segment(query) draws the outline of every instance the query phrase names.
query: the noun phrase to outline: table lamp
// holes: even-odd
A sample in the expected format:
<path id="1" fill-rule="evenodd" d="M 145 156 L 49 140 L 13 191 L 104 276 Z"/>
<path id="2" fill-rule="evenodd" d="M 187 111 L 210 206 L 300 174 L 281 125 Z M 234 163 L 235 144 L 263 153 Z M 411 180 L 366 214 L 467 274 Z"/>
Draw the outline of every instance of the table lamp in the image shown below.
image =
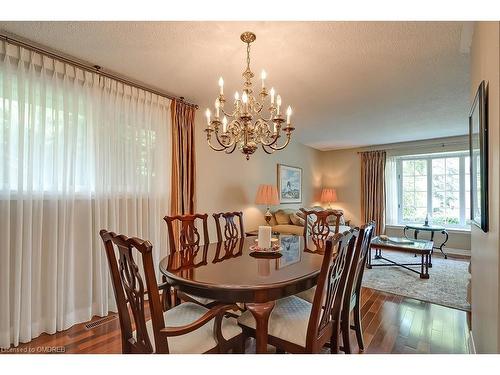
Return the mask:
<path id="1" fill-rule="evenodd" d="M 273 185 L 267 185 L 261 184 L 258 189 L 255 201 L 257 205 L 267 205 L 267 210 L 264 216 L 268 226 L 269 225 L 272 215 L 270 211 L 270 205 L 279 205 L 278 193 L 277 188 Z"/>
<path id="2" fill-rule="evenodd" d="M 327 203 L 328 205 L 328 209 L 331 209 L 331 203 L 336 202 L 337 200 L 337 194 L 335 189 L 333 188 L 323 188 L 322 190 L 321 197 L 320 199 L 322 203 Z"/>

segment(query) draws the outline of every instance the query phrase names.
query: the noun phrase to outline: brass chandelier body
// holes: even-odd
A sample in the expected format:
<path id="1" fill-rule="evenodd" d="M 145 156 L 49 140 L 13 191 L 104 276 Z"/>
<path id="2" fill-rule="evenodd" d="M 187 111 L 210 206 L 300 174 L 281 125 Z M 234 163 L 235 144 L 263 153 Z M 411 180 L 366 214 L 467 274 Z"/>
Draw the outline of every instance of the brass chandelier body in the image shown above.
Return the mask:
<path id="1" fill-rule="evenodd" d="M 207 124 L 206 132 L 208 145 L 215 151 L 223 151 L 228 154 L 234 152 L 237 148 L 246 155 L 247 161 L 260 145 L 267 154 L 283 149 L 289 144 L 292 132 L 295 128 L 290 123 L 291 109 L 289 105 L 286 114 L 286 120 L 282 114 L 281 95 L 275 96 L 274 87 L 268 92 L 265 83 L 266 75 L 263 70 L 261 77 L 262 85 L 258 100 L 255 96 L 252 85 L 252 79 L 254 75 L 250 68 L 250 45 L 256 38 L 255 34 L 246 31 L 240 37 L 243 42 L 247 44 L 247 64 L 243 74 L 244 82 L 241 99 L 238 92 L 235 93 L 232 109 L 226 109 L 226 100 L 223 90 L 223 78 L 218 79 L 220 91 L 215 103 L 215 111 L 213 120 L 210 110 L 206 110 Z M 270 96 L 270 103 L 266 105 L 266 98 Z M 285 140 L 279 145 L 280 138 L 284 136 Z M 214 135 L 215 142 L 211 141 Z"/>

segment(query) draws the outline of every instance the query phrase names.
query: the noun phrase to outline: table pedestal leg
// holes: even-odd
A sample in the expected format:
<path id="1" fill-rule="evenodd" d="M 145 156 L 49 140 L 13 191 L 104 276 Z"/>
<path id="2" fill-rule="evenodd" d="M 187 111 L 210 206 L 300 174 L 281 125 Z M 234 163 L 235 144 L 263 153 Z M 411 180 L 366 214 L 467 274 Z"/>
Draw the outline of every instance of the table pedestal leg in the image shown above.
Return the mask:
<path id="1" fill-rule="evenodd" d="M 246 306 L 253 316 L 256 322 L 256 353 L 261 354 L 267 353 L 268 333 L 268 323 L 269 317 L 275 305 L 275 301 L 271 301 L 264 303 L 250 303 L 246 304 Z"/>

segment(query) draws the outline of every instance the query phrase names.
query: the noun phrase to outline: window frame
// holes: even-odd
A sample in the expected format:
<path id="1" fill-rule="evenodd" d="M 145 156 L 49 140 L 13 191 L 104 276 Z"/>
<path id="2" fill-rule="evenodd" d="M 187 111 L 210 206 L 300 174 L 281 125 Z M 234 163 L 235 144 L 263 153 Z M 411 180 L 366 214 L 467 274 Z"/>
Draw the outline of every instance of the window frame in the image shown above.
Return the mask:
<path id="1" fill-rule="evenodd" d="M 431 225 L 433 215 L 432 196 L 433 198 L 432 189 L 433 186 L 432 181 L 433 177 L 432 168 L 432 160 L 446 158 L 459 157 L 459 204 L 460 202 L 459 218 L 460 224 L 451 224 L 447 223 L 442 226 L 447 228 L 458 229 L 470 229 L 469 217 L 466 216 L 466 199 L 471 199 L 467 195 L 465 189 L 465 182 L 467 171 L 465 171 L 465 158 L 470 156 L 468 151 L 451 151 L 447 152 L 429 154 L 397 156 L 396 161 L 397 193 L 398 200 L 397 207 L 397 221 L 398 225 L 417 224 L 423 224 L 416 221 L 403 221 L 403 161 L 414 160 L 425 160 L 427 164 L 426 166 L 427 170 L 427 214 L 431 219 Z"/>

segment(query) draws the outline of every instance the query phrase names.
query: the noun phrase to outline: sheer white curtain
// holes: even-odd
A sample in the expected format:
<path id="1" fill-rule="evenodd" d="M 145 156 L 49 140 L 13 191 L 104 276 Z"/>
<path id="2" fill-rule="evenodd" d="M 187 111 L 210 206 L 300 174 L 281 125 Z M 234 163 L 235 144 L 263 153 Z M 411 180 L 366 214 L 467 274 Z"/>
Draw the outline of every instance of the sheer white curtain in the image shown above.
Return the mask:
<path id="1" fill-rule="evenodd" d="M 148 239 L 153 243 L 156 260 L 167 253 L 166 230 L 161 218 L 168 212 L 170 196 L 171 137 L 170 100 L 119 83 L 2 42 L 0 46 L 0 227 L 0 347 L 29 341 L 43 332 L 53 333 L 114 309 L 114 298 L 108 275 L 107 262 L 98 232 L 103 228 Z"/>
<path id="2" fill-rule="evenodd" d="M 398 220 L 398 191 L 397 186 L 398 182 L 397 177 L 397 169 L 396 156 L 390 156 L 388 155 L 386 159 L 385 175 L 386 189 L 386 225 L 397 224 Z"/>

